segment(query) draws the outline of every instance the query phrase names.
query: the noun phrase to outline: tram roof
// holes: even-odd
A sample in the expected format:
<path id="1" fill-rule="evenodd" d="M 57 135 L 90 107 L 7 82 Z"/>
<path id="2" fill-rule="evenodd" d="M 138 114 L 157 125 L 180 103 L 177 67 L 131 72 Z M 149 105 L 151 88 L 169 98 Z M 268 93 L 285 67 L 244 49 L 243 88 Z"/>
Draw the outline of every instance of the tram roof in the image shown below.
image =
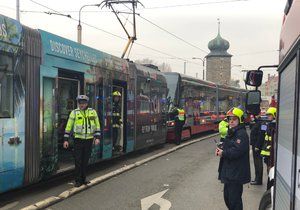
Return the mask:
<path id="1" fill-rule="evenodd" d="M 247 92 L 247 90 L 242 88 L 240 88 L 229 86 L 223 85 L 219 85 L 215 83 L 208 81 L 201 80 L 187 75 L 182 74 L 175 72 L 167 72 L 164 74 L 169 75 L 178 75 L 182 78 L 181 79 L 186 81 L 189 82 L 199 85 L 200 84 L 211 87 L 217 87 L 217 85 L 220 89 L 236 91 L 241 92 L 239 91 L 246 92 Z"/>

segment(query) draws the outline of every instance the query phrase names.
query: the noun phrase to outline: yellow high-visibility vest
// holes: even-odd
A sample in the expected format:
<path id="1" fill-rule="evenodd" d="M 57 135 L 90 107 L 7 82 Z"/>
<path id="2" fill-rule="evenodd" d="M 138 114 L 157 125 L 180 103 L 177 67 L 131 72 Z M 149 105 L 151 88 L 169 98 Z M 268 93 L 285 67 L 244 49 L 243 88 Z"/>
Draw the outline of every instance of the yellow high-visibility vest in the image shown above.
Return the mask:
<path id="1" fill-rule="evenodd" d="M 70 113 L 68 121 L 65 129 L 65 133 L 64 137 L 69 137 L 72 130 L 73 128 L 74 133 L 74 137 L 80 139 L 91 139 L 95 137 L 93 136 L 100 136 L 100 124 L 99 119 L 97 113 L 94 109 L 90 108 L 89 108 L 85 110 L 81 110 L 77 108 Z"/>
<path id="2" fill-rule="evenodd" d="M 185 119 L 185 110 L 183 109 L 178 109 L 180 108 L 177 109 L 178 113 L 178 118 L 180 121 L 184 121 Z"/>
<path id="3" fill-rule="evenodd" d="M 228 130 L 228 122 L 227 122 L 224 120 L 222 120 L 219 124 L 219 131 L 221 138 L 225 138 L 227 134 Z"/>

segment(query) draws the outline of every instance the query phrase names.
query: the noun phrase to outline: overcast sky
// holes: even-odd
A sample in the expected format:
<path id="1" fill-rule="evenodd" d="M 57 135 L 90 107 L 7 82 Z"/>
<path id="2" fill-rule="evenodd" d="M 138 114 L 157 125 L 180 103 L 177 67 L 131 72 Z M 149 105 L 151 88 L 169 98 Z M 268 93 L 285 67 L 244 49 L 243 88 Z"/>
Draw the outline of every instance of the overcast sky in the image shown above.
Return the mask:
<path id="1" fill-rule="evenodd" d="M 259 65 L 278 64 L 278 52 L 280 29 L 286 0 L 248 0 L 243 1 L 227 0 L 140 0 L 144 7 L 139 5 L 137 11 L 144 19 L 137 17 L 137 40 L 133 47 L 129 59 L 134 60 L 148 58 L 154 60 L 159 63 L 166 62 L 170 64 L 173 71 L 183 73 L 184 60 L 187 60 L 187 74 L 191 76 L 202 75 L 202 62 L 198 60 L 192 60 L 192 56 L 202 58 L 210 51 L 207 47 L 208 42 L 217 36 L 217 19 L 220 18 L 221 24 L 221 36 L 230 42 L 229 53 L 233 55 L 232 60 L 232 65 L 241 65 L 232 68 L 233 77 L 241 80 L 242 76 L 241 70 L 256 69 Z M 78 11 L 82 5 L 98 3 L 102 1 L 92 0 L 20 0 L 21 16 L 21 22 L 25 25 L 47 31 L 75 41 L 77 40 Z M 81 21 L 97 28 L 83 25 L 83 44 L 120 57 L 126 44 L 126 35 L 113 13 L 107 8 L 85 7 L 81 15 Z M 16 17 L 15 6 L 15 0 L 0 0 L 0 13 L 12 18 Z M 69 14 L 76 20 L 57 15 L 48 15 L 41 12 L 52 12 L 51 8 L 64 14 Z M 146 21 L 146 19 L 187 42 L 186 43 L 172 36 Z M 132 33 L 132 17 L 130 15 L 125 27 Z M 123 5 L 116 8 L 120 11 L 129 10 Z M 138 44 L 144 45 L 160 51 L 164 54 L 149 49 Z M 125 21 L 128 15 L 123 13 L 120 17 Z M 120 37 L 117 37 L 101 31 L 101 29 L 116 35 Z M 49 8 L 41 7 L 37 2 Z M 275 71 L 268 71 L 274 74 Z"/>

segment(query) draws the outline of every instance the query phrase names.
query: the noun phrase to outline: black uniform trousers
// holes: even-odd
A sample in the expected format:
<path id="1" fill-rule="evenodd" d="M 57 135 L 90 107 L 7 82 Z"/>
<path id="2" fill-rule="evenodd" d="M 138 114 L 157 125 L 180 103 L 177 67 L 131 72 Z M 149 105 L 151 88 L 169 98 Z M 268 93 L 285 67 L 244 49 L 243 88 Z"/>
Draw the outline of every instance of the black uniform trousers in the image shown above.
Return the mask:
<path id="1" fill-rule="evenodd" d="M 75 165 L 75 182 L 84 184 L 83 183 L 86 181 L 86 172 L 88 163 L 91 153 L 92 149 L 93 139 L 75 139 L 74 143 L 74 147 Z"/>
<path id="2" fill-rule="evenodd" d="M 183 123 L 180 121 L 176 121 L 175 126 L 175 143 L 178 145 L 181 143 L 182 131 L 184 123 Z"/>
<path id="3" fill-rule="evenodd" d="M 243 210 L 242 196 L 243 190 L 243 184 L 237 183 L 225 183 L 224 186 L 224 200 L 226 205 L 229 210 Z"/>
<path id="4" fill-rule="evenodd" d="M 116 144 L 118 143 L 119 133 L 120 128 L 118 127 L 113 127 L 113 131 L 112 135 L 113 139 L 113 146 L 118 146 Z"/>
<path id="5" fill-rule="evenodd" d="M 259 183 L 262 183 L 263 173 L 263 160 L 260 154 L 260 149 L 259 151 L 255 151 L 255 146 L 252 146 L 252 150 L 254 163 L 255 173 L 255 181 Z"/>

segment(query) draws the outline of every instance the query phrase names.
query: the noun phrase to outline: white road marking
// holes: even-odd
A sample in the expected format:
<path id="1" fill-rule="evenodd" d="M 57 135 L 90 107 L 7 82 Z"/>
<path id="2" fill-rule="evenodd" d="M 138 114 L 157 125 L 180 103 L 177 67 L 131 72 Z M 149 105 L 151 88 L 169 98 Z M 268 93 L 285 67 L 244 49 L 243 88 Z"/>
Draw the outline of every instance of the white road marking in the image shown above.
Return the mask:
<path id="1" fill-rule="evenodd" d="M 143 210 L 147 210 L 154 204 L 156 204 L 160 206 L 160 210 L 169 210 L 171 207 L 171 202 L 161 197 L 168 191 L 168 190 L 169 189 L 165 190 L 155 194 L 142 199 L 141 200 L 141 209 Z"/>

